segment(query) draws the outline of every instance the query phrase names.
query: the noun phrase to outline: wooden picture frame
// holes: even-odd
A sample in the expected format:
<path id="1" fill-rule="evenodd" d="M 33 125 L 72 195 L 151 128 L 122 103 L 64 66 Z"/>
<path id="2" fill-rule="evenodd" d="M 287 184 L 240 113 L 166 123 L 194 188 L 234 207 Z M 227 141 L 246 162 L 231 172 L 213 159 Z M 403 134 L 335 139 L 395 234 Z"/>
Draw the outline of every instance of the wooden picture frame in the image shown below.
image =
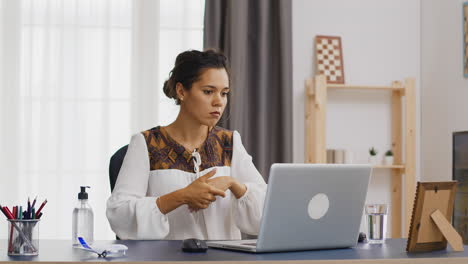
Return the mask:
<path id="1" fill-rule="evenodd" d="M 466 3 L 463 3 L 462 13 L 462 17 L 463 25 L 462 24 L 463 32 L 463 45 L 462 43 L 463 51 L 463 67 L 464 77 L 468 78 L 468 2 L 464 2 Z"/>
<path id="2" fill-rule="evenodd" d="M 415 201 L 414 203 L 406 250 L 410 252 L 424 252 L 445 249 L 447 246 L 447 239 L 455 251 L 463 251 L 463 246 L 462 239 L 451 225 L 454 205 L 454 201 L 456 189 L 456 181 L 448 182 L 418 182 Z"/>
<path id="3" fill-rule="evenodd" d="M 341 41 L 341 37 L 337 36 L 331 36 L 317 35 L 315 38 L 315 57 L 316 75 L 325 75 L 326 77 L 327 83 L 334 84 L 344 84 L 345 81 L 342 46 Z"/>

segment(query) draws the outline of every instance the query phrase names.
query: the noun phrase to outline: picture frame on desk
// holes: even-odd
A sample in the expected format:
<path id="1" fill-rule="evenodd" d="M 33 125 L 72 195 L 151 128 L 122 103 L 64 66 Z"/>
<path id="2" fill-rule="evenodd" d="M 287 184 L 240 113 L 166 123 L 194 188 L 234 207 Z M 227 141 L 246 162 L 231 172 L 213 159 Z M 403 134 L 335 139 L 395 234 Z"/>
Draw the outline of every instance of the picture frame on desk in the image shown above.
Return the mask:
<path id="1" fill-rule="evenodd" d="M 427 252 L 446 249 L 449 242 L 454 251 L 464 251 L 463 242 L 461 237 L 451 225 L 453 212 L 455 194 L 457 185 L 455 181 L 447 182 L 418 182 L 416 191 L 416 195 L 413 207 L 410 225 L 406 250 L 409 252 Z"/>

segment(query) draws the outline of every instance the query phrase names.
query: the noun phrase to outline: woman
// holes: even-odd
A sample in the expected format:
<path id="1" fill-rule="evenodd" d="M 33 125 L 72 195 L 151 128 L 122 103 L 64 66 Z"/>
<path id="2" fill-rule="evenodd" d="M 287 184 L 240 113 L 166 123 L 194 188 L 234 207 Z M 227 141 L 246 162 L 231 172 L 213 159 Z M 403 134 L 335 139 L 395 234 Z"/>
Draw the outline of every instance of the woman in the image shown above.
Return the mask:
<path id="1" fill-rule="evenodd" d="M 177 239 L 196 238 L 208 240 L 218 240 L 241 239 L 241 232 L 254 235 L 258 233 L 266 190 L 266 184 L 242 144 L 238 131 L 230 131 L 216 126 L 227 104 L 227 96 L 230 91 L 226 56 L 211 50 L 202 52 L 198 51 L 187 51 L 178 55 L 169 79 L 164 84 L 164 93 L 181 105 L 177 120 L 165 127 L 156 127 L 133 136 L 130 143 L 111 197 L 108 199 L 106 215 L 114 232 L 122 239 Z"/>

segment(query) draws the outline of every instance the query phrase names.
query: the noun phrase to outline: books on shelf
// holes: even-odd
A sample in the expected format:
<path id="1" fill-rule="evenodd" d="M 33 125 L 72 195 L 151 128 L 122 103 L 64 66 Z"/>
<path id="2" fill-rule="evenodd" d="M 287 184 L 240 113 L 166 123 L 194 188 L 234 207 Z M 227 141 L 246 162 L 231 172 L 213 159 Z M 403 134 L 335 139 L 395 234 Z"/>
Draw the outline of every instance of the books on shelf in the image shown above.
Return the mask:
<path id="1" fill-rule="evenodd" d="M 326 159 L 328 164 L 349 164 L 353 163 L 352 152 L 348 150 L 342 149 L 327 149 L 327 159 Z"/>

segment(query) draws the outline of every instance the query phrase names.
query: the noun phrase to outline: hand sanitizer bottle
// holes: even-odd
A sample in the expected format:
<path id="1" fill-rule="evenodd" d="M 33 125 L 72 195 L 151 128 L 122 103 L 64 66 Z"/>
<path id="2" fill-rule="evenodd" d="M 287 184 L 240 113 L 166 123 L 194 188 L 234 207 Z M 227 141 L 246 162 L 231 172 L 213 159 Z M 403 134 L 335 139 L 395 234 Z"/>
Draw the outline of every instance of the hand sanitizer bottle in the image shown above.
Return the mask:
<path id="1" fill-rule="evenodd" d="M 72 228 L 72 242 L 73 246 L 81 246 L 80 242 L 78 241 L 78 237 L 83 237 L 88 244 L 92 244 L 94 240 L 93 237 L 94 222 L 93 212 L 88 202 L 88 194 L 85 188 L 91 188 L 88 186 L 81 186 L 81 191 L 78 195 L 78 202 L 77 207 L 75 207 L 73 211 Z"/>

